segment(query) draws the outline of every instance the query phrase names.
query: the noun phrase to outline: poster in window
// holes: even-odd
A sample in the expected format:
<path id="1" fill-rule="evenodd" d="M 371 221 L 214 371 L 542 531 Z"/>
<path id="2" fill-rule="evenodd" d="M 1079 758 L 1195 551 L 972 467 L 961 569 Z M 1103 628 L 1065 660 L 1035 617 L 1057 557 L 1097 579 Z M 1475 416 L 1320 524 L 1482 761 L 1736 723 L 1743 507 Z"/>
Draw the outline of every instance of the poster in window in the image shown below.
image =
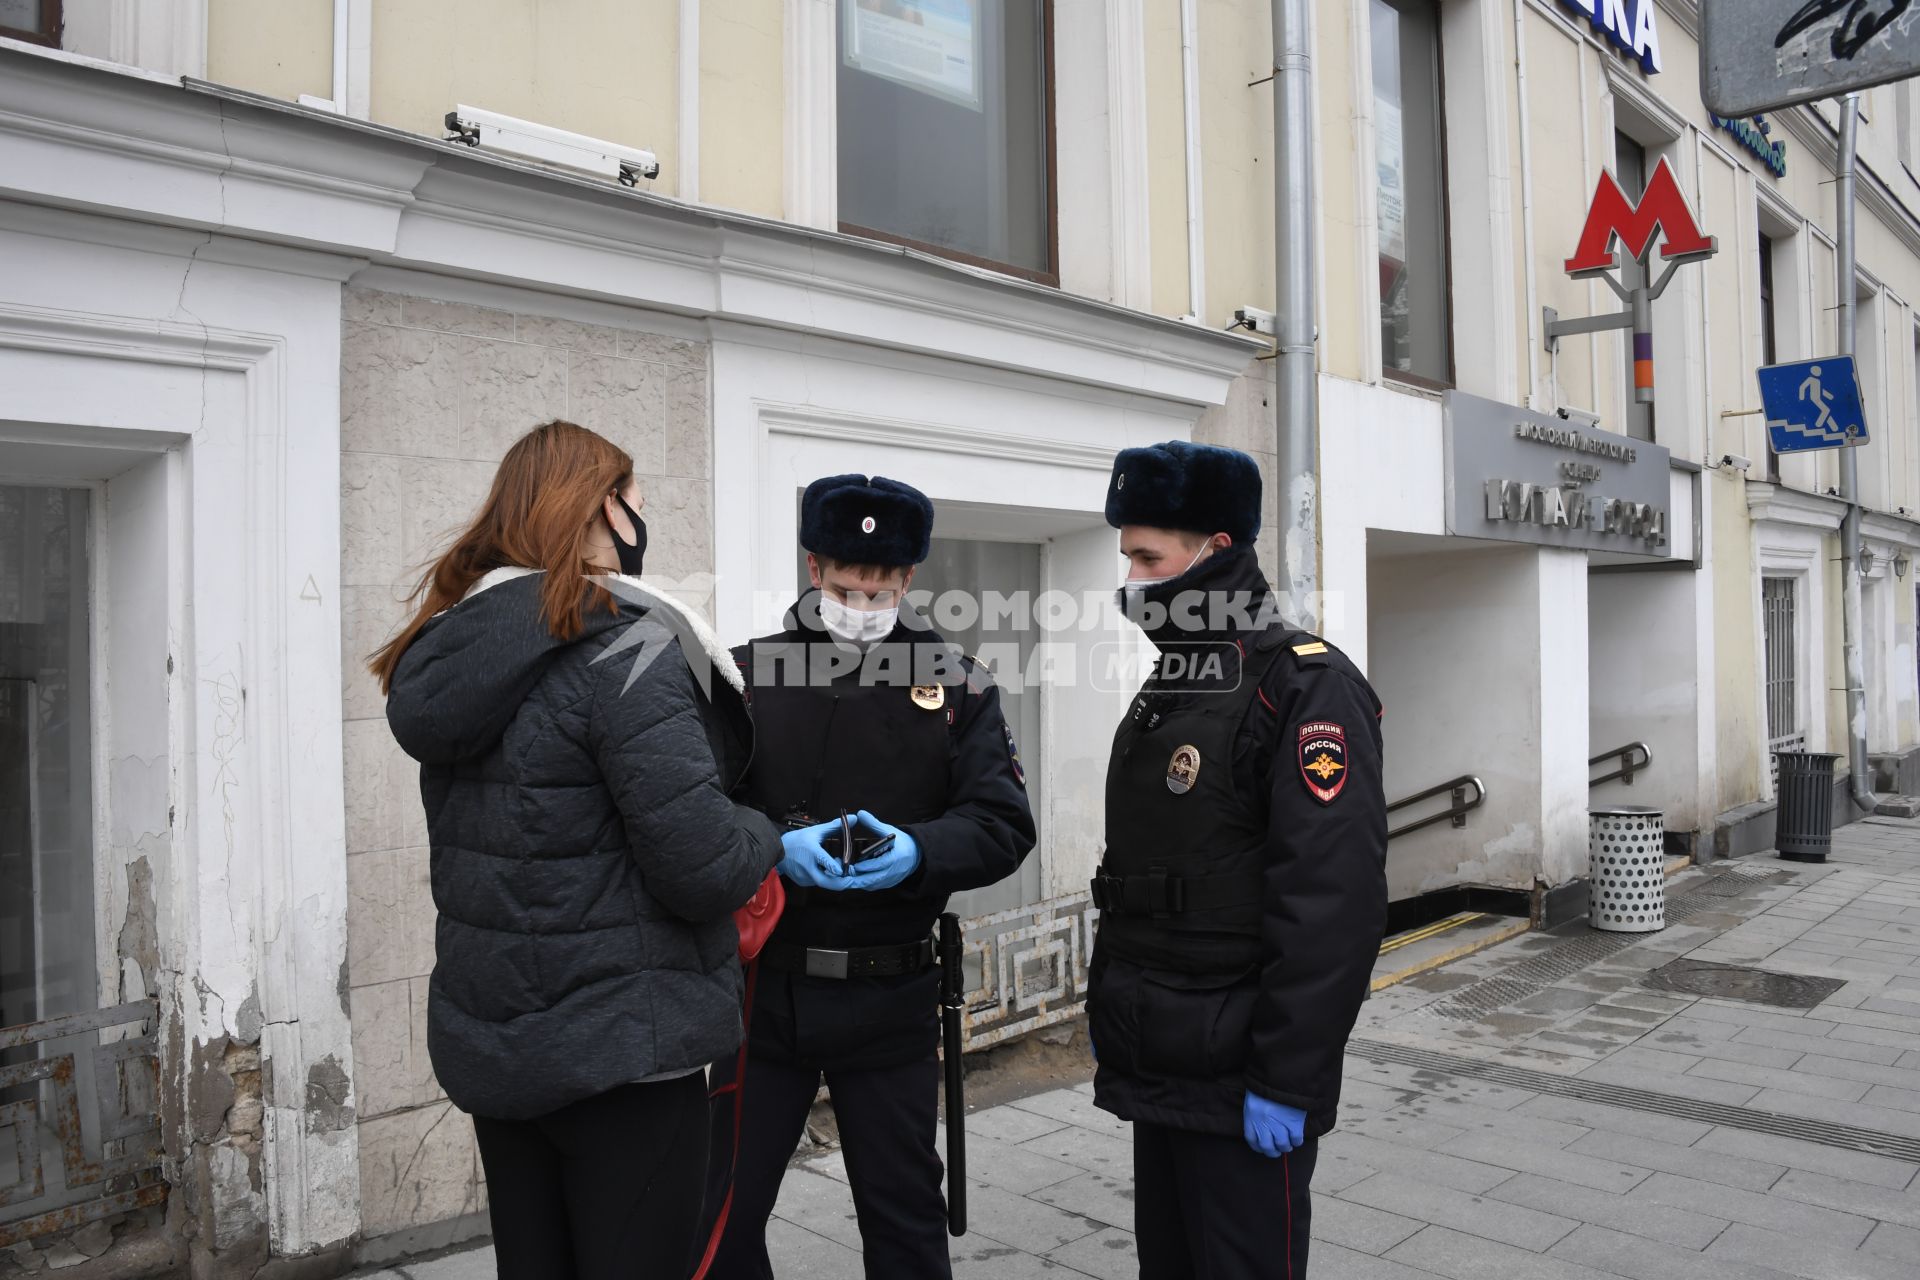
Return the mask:
<path id="1" fill-rule="evenodd" d="M 1377 98 L 1375 106 L 1375 126 L 1380 254 L 1398 263 L 1404 263 L 1407 257 L 1405 192 L 1403 182 L 1405 171 L 1401 106 L 1396 102 Z"/>
<path id="2" fill-rule="evenodd" d="M 0 26 L 17 31 L 39 32 L 42 20 L 40 0 L 0 0 Z"/>
<path id="3" fill-rule="evenodd" d="M 981 77 L 981 0 L 843 0 L 843 57 L 845 66 L 977 111 L 983 108 Z"/>

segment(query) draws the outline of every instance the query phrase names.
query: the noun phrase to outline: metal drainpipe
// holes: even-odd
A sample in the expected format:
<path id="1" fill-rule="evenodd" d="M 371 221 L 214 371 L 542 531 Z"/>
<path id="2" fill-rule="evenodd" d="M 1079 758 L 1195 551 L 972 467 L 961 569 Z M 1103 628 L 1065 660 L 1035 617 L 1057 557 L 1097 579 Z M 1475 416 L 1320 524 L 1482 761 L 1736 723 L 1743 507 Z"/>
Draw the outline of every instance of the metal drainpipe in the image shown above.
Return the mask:
<path id="1" fill-rule="evenodd" d="M 1277 590 L 1288 603 L 1288 620 L 1308 631 L 1319 630 L 1320 541 L 1317 456 L 1317 367 L 1315 337 L 1315 264 L 1317 251 L 1314 212 L 1310 0 L 1272 0 L 1275 174 L 1276 349 L 1275 424 L 1280 506 L 1280 557 L 1274 573 Z"/>
<path id="2" fill-rule="evenodd" d="M 1849 788 L 1855 804 L 1872 813 L 1879 802 L 1870 787 L 1861 635 L 1862 613 L 1860 506 L 1858 500 L 1856 448 L 1844 447 L 1839 450 L 1840 488 L 1846 507 L 1842 529 L 1843 559 L 1843 643 L 1849 746 Z M 1841 305 L 1839 332 L 1840 353 L 1847 357 L 1855 354 L 1857 317 L 1855 173 L 1859 102 L 1857 94 L 1848 94 L 1841 100 L 1839 170 L 1836 188 L 1837 214 L 1837 288 Z"/>

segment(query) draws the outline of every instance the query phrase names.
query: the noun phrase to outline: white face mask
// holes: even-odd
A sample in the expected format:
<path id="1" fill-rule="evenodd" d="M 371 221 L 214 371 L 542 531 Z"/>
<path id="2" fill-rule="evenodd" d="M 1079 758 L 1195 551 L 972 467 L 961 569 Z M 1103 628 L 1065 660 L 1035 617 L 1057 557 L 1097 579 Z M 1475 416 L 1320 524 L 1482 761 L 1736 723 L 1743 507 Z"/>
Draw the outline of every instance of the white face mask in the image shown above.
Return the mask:
<path id="1" fill-rule="evenodd" d="M 1121 585 L 1122 594 L 1130 601 L 1138 599 L 1147 589 L 1172 581 L 1190 571 L 1207 552 L 1208 546 L 1203 544 L 1186 567 L 1178 573 L 1151 578 L 1126 578 Z"/>
<path id="2" fill-rule="evenodd" d="M 896 627 L 899 611 L 898 606 L 873 610 L 857 609 L 835 600 L 823 590 L 819 600 L 821 621 L 826 630 L 840 642 L 864 648 L 885 640 Z"/>

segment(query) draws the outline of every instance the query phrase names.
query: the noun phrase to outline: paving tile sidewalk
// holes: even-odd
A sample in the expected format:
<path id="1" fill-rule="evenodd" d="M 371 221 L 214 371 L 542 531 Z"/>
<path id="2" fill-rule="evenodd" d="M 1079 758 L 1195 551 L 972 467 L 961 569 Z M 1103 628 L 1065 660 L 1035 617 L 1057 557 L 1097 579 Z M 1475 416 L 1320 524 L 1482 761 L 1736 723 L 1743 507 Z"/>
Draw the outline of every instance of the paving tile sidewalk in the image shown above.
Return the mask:
<path id="1" fill-rule="evenodd" d="M 1920 1141 L 1889 1153 L 1849 1134 L 1920 1140 L 1920 821 L 1872 818 L 1836 832 L 1831 862 L 1811 867 L 1763 857 L 1686 872 L 1671 885 L 1678 895 L 1709 881 L 1728 892 L 1683 920 L 1575 968 L 1552 960 L 1587 933 L 1583 924 L 1515 939 L 1378 993 L 1365 1008 L 1349 1058 L 1341 1128 L 1324 1142 L 1315 1188 L 1313 1276 L 1318 1280 L 1517 1277 L 1521 1280 L 1911 1280 L 1920 1274 L 1920 1168 Z M 1088 1084 L 981 1111 L 968 1117 L 972 1233 L 952 1245 L 956 1278 L 1134 1277 L 1129 1130 L 1092 1106 Z M 838 1153 L 801 1160 L 789 1174 L 769 1239 L 783 1280 L 844 1280 L 861 1276 L 858 1230 Z M 1809 1009 L 1648 989 L 1646 975 L 1680 958 L 1839 981 L 1838 987 Z M 462 1280 L 494 1274 L 485 1248 L 376 1273 L 408 1280 Z M 1391 1060 L 1396 1051 L 1450 1054 L 1446 1069 Z M 1680 1099 L 1646 1111 L 1613 1086 Z"/>

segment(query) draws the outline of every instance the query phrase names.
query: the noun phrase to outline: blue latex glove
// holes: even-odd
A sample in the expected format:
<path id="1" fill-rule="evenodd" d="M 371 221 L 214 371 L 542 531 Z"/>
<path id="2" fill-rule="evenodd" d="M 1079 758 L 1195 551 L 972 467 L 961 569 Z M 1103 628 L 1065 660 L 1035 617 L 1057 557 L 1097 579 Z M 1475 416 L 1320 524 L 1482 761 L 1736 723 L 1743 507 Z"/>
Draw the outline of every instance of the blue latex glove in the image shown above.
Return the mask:
<path id="1" fill-rule="evenodd" d="M 1296 1108 L 1274 1102 L 1249 1091 L 1245 1096 L 1243 1111 L 1243 1133 L 1248 1146 L 1257 1153 L 1272 1158 L 1277 1158 L 1300 1146 L 1304 1139 L 1306 1113 Z"/>
<path id="2" fill-rule="evenodd" d="M 780 838 L 785 855 L 777 869 L 782 877 L 796 886 L 838 891 L 853 887 L 853 878 L 847 875 L 838 858 L 826 849 L 824 842 L 828 837 L 838 837 L 842 828 L 838 820 L 784 832 Z"/>
<path id="3" fill-rule="evenodd" d="M 859 825 L 884 834 L 892 834 L 894 842 L 890 850 L 879 857 L 855 864 L 851 873 L 852 888 L 867 890 L 880 890 L 894 887 L 906 879 L 920 864 L 921 854 L 915 841 L 905 831 L 881 821 L 864 809 L 857 814 Z"/>

